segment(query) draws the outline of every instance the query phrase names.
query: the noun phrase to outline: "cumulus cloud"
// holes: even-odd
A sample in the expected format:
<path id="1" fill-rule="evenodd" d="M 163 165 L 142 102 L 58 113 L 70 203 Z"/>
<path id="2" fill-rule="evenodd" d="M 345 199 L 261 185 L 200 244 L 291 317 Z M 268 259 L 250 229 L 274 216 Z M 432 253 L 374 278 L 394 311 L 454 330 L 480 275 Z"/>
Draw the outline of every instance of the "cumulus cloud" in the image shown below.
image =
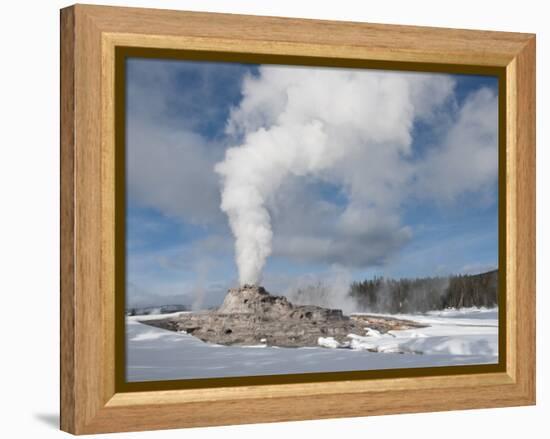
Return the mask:
<path id="1" fill-rule="evenodd" d="M 416 194 L 422 197 L 429 197 L 440 201 L 449 202 L 465 192 L 471 192 L 491 190 L 498 174 L 498 98 L 495 92 L 486 88 L 482 88 L 467 97 L 441 144 L 429 151 L 424 159 L 418 162 L 415 171 L 416 182 L 415 184 Z"/>
<path id="2" fill-rule="evenodd" d="M 219 210 L 220 198 L 217 179 L 212 166 L 223 157 L 225 145 L 221 136 L 231 103 L 240 99 L 240 83 L 244 71 L 241 65 L 227 63 L 183 62 L 177 61 L 133 58 L 127 61 L 127 172 L 129 196 L 136 205 L 153 208 L 166 215 L 194 224 L 222 224 L 223 217 Z"/>
<path id="3" fill-rule="evenodd" d="M 411 229 L 402 224 L 398 214 L 389 212 L 383 215 L 380 207 L 365 207 L 351 210 L 346 194 L 342 193 L 339 202 L 331 202 L 324 199 L 316 184 L 305 177 L 289 177 L 281 187 L 276 196 L 268 201 L 274 233 L 273 242 L 273 255 L 308 264 L 338 264 L 348 267 L 358 268 L 384 264 L 389 255 L 403 246 L 411 238 Z"/>
<path id="4" fill-rule="evenodd" d="M 127 113 L 130 119 L 148 123 L 164 129 L 187 130 L 210 138 L 218 134 L 217 125 L 223 125 L 228 116 L 229 107 L 240 99 L 240 83 L 245 70 L 242 65 L 231 63 L 202 62 L 130 58 L 127 62 Z"/>
<path id="5" fill-rule="evenodd" d="M 221 223 L 223 219 L 219 207 L 220 201 L 219 186 L 213 170 L 213 163 L 223 155 L 223 151 L 218 144 L 190 131 L 165 130 L 136 122 L 128 131 L 126 159 L 128 195 L 138 205 L 156 209 L 166 215 L 190 223 L 203 225 Z"/>

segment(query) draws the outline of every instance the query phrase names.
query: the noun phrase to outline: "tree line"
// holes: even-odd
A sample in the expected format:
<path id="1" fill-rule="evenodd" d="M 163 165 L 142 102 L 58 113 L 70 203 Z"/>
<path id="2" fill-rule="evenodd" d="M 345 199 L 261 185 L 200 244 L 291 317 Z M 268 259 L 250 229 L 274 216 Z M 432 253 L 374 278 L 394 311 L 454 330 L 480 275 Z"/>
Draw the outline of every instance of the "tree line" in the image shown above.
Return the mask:
<path id="1" fill-rule="evenodd" d="M 359 309 L 370 312 L 391 313 L 409 313 L 424 312 L 448 308 L 477 307 L 494 307 L 498 305 L 498 270 L 474 275 L 455 275 L 448 277 L 437 277 L 392 279 L 380 277 L 351 284 L 349 293 L 356 301 Z"/>

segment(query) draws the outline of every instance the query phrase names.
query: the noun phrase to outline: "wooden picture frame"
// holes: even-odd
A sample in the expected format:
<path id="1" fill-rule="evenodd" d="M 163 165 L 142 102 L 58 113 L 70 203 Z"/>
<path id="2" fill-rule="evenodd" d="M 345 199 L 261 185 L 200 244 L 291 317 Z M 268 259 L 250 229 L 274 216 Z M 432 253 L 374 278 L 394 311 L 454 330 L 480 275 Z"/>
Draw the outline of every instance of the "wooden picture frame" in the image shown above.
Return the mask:
<path id="1" fill-rule="evenodd" d="M 76 434 L 251 423 L 535 404 L 535 35 L 525 34 L 310 20 L 81 5 L 61 10 L 61 430 Z M 270 383 L 252 381 L 213 387 L 197 386 L 191 388 L 125 391 L 119 384 L 120 366 L 116 369 L 116 339 L 121 336 L 117 315 L 116 239 L 119 222 L 116 215 L 117 193 L 116 167 L 125 165 L 116 160 L 117 136 L 115 102 L 117 74 L 115 53 L 122 47 L 209 54 L 211 59 L 230 60 L 252 55 L 268 61 L 295 58 L 306 64 L 372 66 L 411 70 L 478 72 L 489 68 L 503 79 L 500 90 L 501 120 L 506 120 L 499 132 L 505 153 L 500 155 L 500 186 L 505 197 L 500 207 L 501 244 L 500 266 L 504 268 L 502 327 L 506 335 L 501 346 L 504 361 L 499 368 L 479 372 L 400 375 L 379 376 Z"/>

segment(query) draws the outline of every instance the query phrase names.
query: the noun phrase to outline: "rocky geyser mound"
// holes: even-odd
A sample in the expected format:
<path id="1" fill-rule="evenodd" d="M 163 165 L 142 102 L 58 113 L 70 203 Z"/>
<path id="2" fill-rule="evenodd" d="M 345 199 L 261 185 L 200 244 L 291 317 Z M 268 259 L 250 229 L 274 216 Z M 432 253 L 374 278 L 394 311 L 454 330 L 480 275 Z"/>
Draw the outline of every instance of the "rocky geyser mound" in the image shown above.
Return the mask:
<path id="1" fill-rule="evenodd" d="M 404 329 L 414 326 L 413 322 L 391 319 L 391 327 L 387 327 L 389 321 L 381 322 L 377 316 L 378 323 L 369 324 L 369 316 L 346 316 L 339 310 L 310 305 L 294 305 L 286 297 L 270 295 L 262 286 L 245 285 L 245 287 L 230 289 L 223 303 L 217 311 L 190 313 L 183 313 L 175 317 L 157 320 L 146 320 L 141 323 L 190 334 L 206 342 L 225 345 L 264 345 L 286 347 L 295 347 L 318 346 L 319 337 L 331 337 L 341 343 L 346 342 L 348 334 L 364 334 L 366 326 L 375 327 L 379 330 Z"/>

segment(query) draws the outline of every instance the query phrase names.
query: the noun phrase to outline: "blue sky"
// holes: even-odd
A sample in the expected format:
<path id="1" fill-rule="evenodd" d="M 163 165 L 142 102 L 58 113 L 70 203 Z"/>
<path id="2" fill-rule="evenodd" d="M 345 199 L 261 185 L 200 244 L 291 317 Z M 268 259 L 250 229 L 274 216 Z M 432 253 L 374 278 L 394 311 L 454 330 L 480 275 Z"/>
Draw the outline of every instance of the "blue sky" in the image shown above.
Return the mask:
<path id="1" fill-rule="evenodd" d="M 221 210 L 222 181 L 213 168 L 224 159 L 227 149 L 242 147 L 255 133 L 282 129 L 294 130 L 302 116 L 322 122 L 324 131 L 343 145 L 358 144 L 347 157 L 306 175 L 286 168 L 287 176 L 266 196 L 265 205 L 270 214 L 273 236 L 272 251 L 262 270 L 262 283 L 275 294 L 285 293 L 300 281 L 327 279 L 336 268 L 347 272 L 347 279 L 362 279 L 374 276 L 410 277 L 482 272 L 498 266 L 497 122 L 498 82 L 496 77 L 434 74 L 420 76 L 414 73 L 380 73 L 372 81 L 367 70 L 349 75 L 320 67 L 314 76 L 310 70 L 224 63 L 131 59 L 127 60 L 127 292 L 129 305 L 184 303 L 202 308 L 219 304 L 227 288 L 238 284 L 233 235 L 225 212 Z M 342 116 L 338 123 L 323 119 L 338 108 L 338 118 L 349 108 L 365 108 L 365 124 Z M 404 115 L 391 121 L 384 111 Z M 291 107 L 289 95 L 302 102 Z M 322 88 L 328 77 L 335 87 Z M 327 95 L 328 108 L 322 109 L 325 102 L 319 93 Z M 384 92 L 369 91 L 375 83 Z M 351 88 L 351 98 L 343 98 Z"/>

